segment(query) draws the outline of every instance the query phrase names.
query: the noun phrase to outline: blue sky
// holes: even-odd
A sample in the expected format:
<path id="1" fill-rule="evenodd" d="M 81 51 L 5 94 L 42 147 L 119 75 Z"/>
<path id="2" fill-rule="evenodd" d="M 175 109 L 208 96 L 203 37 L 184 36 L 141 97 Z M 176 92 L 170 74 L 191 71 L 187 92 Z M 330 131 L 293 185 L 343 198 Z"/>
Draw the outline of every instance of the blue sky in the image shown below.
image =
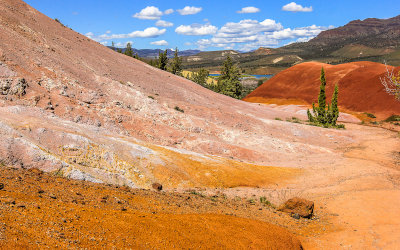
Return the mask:
<path id="1" fill-rule="evenodd" d="M 178 0 L 174 1 L 158 0 L 121 0 L 117 1 L 103 0 L 26 0 L 27 3 L 51 18 L 56 18 L 69 27 L 105 45 L 109 45 L 113 42 L 119 46 L 124 47 L 127 42 L 131 42 L 134 48 L 173 48 L 177 47 L 181 50 L 191 49 L 212 50 L 234 49 L 243 51 L 247 51 L 263 47 L 279 47 L 294 41 L 307 41 L 322 31 L 330 28 L 342 26 L 352 20 L 370 18 L 390 18 L 400 14 L 400 3 L 396 0 L 366 0 L 362 1 L 342 0 L 329 1 L 321 0 L 274 1 L 260 0 Z"/>

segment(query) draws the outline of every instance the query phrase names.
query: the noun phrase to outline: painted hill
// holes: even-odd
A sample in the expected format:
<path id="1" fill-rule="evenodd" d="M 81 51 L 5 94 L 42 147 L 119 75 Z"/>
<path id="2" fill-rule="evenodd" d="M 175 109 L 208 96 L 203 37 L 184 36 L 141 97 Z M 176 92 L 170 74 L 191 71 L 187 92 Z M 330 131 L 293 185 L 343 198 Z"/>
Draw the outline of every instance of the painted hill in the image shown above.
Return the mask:
<path id="1" fill-rule="evenodd" d="M 319 78 L 321 69 L 323 66 L 326 72 L 327 84 L 327 97 L 331 97 L 335 84 L 339 85 L 339 106 L 352 111 L 373 113 L 377 115 L 381 118 L 386 118 L 391 115 L 396 114 L 400 114 L 400 102 L 396 100 L 393 96 L 388 95 L 381 84 L 379 79 L 384 76 L 386 70 L 385 65 L 372 62 L 356 62 L 337 65 L 332 65 L 314 62 L 310 62 L 297 65 L 283 71 L 276 75 L 247 96 L 244 100 L 251 102 L 265 102 L 269 99 L 273 98 L 282 99 L 289 99 L 310 104 L 317 101 L 320 83 Z"/>

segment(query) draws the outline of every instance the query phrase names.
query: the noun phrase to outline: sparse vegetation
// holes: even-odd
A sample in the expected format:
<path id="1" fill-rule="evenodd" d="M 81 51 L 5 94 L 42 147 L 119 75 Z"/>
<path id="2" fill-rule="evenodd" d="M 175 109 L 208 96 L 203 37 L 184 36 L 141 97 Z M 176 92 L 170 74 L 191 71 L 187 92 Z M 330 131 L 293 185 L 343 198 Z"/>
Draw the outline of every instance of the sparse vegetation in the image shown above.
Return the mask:
<path id="1" fill-rule="evenodd" d="M 278 117 L 276 117 L 275 120 L 282 121 L 282 119 Z"/>
<path id="2" fill-rule="evenodd" d="M 188 73 L 187 78 L 190 80 L 204 87 L 206 87 L 208 88 L 207 80 L 209 75 L 209 71 L 205 69 L 201 68 L 198 72 L 193 72 L 190 76 Z"/>
<path id="3" fill-rule="evenodd" d="M 366 117 L 372 118 L 376 118 L 376 116 L 374 114 L 365 112 L 364 114 L 368 116 Z"/>
<path id="4" fill-rule="evenodd" d="M 177 106 L 174 107 L 175 110 L 180 112 L 183 113 L 184 113 L 184 110 Z"/>
<path id="5" fill-rule="evenodd" d="M 396 121 L 400 121 L 400 115 L 393 115 L 389 117 L 384 121 L 389 122 Z"/>
<path id="6" fill-rule="evenodd" d="M 148 98 L 152 99 L 156 99 L 152 96 L 148 96 Z"/>
<path id="7" fill-rule="evenodd" d="M 274 208 L 275 208 L 275 205 L 274 205 L 263 196 L 264 197 L 260 197 L 260 203 L 267 206 Z"/>

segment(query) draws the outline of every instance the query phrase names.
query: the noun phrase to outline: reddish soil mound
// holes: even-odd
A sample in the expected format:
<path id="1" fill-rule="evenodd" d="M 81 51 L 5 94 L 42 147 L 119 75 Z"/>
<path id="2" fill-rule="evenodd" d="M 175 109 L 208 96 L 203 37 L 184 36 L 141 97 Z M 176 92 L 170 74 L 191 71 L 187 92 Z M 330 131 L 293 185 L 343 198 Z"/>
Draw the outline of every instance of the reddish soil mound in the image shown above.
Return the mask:
<path id="1" fill-rule="evenodd" d="M 225 215 L 229 207 L 235 204 L 225 199 L 223 203 L 193 194 L 177 195 L 110 186 L 79 181 L 74 181 L 34 171 L 27 171 L 0 167 L 0 183 L 4 183 L 4 189 L 0 191 L 0 248 L 8 249 L 23 248 L 55 248 L 116 248 L 165 249 L 176 248 L 246 249 L 250 248 L 261 249 L 302 249 L 299 240 L 286 230 L 277 226 L 261 221 Z"/>
<path id="2" fill-rule="evenodd" d="M 327 84 L 327 92 L 328 100 L 332 95 L 335 83 L 339 85 L 339 105 L 344 108 L 352 111 L 373 113 L 380 118 L 385 118 L 394 114 L 400 114 L 400 103 L 394 97 L 387 94 L 380 82 L 380 77 L 383 77 L 386 71 L 385 65 L 372 62 L 356 62 L 337 65 L 332 65 L 314 62 L 309 62 L 294 66 L 276 75 L 247 96 L 244 100 L 251 102 L 268 102 L 270 98 L 288 99 L 292 99 L 300 101 L 304 101 L 309 104 L 316 102 L 319 91 L 320 80 L 319 80 L 321 68 L 324 67 L 326 72 Z"/>

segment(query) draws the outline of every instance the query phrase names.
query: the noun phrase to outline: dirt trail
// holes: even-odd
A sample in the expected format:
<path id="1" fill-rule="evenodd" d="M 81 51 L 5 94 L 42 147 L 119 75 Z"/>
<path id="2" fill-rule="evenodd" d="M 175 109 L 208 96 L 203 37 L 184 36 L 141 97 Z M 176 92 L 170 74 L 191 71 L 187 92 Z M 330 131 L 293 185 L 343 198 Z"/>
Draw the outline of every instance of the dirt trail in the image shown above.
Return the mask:
<path id="1" fill-rule="evenodd" d="M 331 226 L 322 229 L 319 235 L 301 239 L 306 249 L 398 249 L 400 241 L 400 166 L 396 158 L 400 148 L 400 141 L 397 133 L 377 128 L 349 124 L 347 129 L 354 133 L 357 138 L 361 139 L 361 143 L 356 144 L 346 148 L 338 148 L 343 153 L 344 158 L 326 165 L 314 166 L 308 175 L 295 186 L 300 189 L 306 189 L 303 194 L 317 203 L 316 213 L 324 214 L 325 219 Z"/>

